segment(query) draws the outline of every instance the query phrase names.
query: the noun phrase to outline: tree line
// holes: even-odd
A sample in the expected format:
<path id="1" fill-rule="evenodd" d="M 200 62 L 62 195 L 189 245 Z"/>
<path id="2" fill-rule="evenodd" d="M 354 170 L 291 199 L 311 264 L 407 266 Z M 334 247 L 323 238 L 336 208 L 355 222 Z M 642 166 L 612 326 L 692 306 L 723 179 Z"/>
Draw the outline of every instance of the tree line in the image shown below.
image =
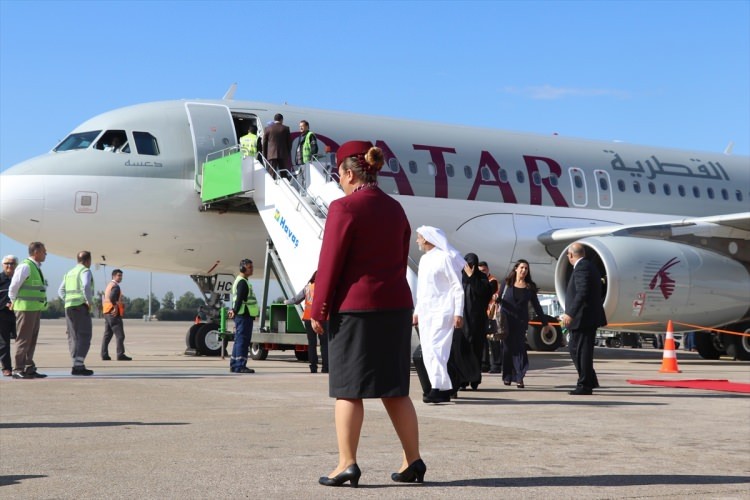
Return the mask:
<path id="1" fill-rule="evenodd" d="M 186 292 L 175 301 L 174 292 L 168 291 L 160 302 L 152 293 L 150 297 L 151 305 L 151 314 L 161 321 L 186 321 L 193 320 L 196 316 L 200 307 L 205 305 L 205 301 L 191 292 Z M 149 304 L 147 298 L 129 298 L 123 294 L 122 299 L 125 309 L 124 318 L 139 319 L 149 314 Z M 47 310 L 42 313 L 42 318 L 53 319 L 65 316 L 64 301 L 57 297 L 49 302 Z M 94 296 L 95 306 L 92 314 L 96 317 L 102 317 L 102 292 Z"/>

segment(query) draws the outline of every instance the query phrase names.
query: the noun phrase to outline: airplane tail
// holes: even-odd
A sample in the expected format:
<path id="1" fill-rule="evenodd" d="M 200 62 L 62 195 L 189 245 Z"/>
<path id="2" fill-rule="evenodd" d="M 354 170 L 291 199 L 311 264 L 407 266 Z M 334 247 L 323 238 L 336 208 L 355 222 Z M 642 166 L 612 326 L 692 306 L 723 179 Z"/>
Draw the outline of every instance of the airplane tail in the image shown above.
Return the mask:
<path id="1" fill-rule="evenodd" d="M 237 84 L 236 82 L 232 84 L 231 84 L 229 88 L 226 92 L 222 98 L 224 100 L 233 100 L 235 92 L 237 88 Z"/>

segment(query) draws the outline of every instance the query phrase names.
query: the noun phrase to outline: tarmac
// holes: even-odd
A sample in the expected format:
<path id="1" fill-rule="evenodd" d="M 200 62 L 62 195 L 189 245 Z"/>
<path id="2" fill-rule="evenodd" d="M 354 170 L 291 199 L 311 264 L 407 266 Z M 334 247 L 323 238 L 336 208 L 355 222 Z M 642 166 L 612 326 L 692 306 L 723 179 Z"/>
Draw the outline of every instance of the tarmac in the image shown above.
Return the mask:
<path id="1" fill-rule="evenodd" d="M 126 348 L 133 361 L 101 361 L 99 354 L 103 321 L 94 320 L 94 340 L 85 365 L 96 372 L 92 377 L 72 377 L 63 320 L 44 320 L 34 361 L 49 378 L 39 380 L 0 379 L 0 498 L 54 499 L 367 498 L 526 499 L 693 498 L 750 499 L 750 394 L 632 385 L 626 379 L 723 379 L 750 384 L 750 363 L 727 360 L 703 360 L 695 353 L 677 351 L 680 374 L 659 374 L 663 352 L 649 348 L 595 348 L 595 365 L 602 387 L 591 396 L 569 396 L 577 376 L 566 349 L 551 353 L 532 352 L 524 389 L 504 386 L 499 376 L 486 374 L 477 391 L 461 391 L 456 401 L 442 405 L 423 404 L 417 374 L 412 370 L 411 393 L 419 417 L 421 454 L 428 467 L 424 485 L 392 483 L 389 475 L 401 465 L 400 445 L 380 401 L 367 399 L 357 462 L 363 471 L 359 489 L 320 486 L 317 479 L 335 469 L 337 458 L 332 399 L 328 397 L 326 374 L 310 374 L 307 363 L 297 361 L 292 352 L 272 351 L 266 361 L 249 361 L 256 374 L 229 374 L 227 359 L 186 356 L 184 338 L 190 323 L 125 321 Z"/>

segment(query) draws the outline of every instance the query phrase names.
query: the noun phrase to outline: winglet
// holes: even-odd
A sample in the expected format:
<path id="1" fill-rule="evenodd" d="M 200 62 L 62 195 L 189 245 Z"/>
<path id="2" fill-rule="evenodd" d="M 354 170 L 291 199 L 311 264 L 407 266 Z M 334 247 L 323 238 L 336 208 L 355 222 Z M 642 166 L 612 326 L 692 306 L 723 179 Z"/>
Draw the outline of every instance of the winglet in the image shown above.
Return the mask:
<path id="1" fill-rule="evenodd" d="M 734 145 L 734 141 L 730 141 L 724 151 L 724 154 L 727 155 L 731 155 Z"/>
<path id="2" fill-rule="evenodd" d="M 237 87 L 237 83 L 236 82 L 232 84 L 231 84 L 229 88 L 222 98 L 224 100 L 232 100 Z"/>

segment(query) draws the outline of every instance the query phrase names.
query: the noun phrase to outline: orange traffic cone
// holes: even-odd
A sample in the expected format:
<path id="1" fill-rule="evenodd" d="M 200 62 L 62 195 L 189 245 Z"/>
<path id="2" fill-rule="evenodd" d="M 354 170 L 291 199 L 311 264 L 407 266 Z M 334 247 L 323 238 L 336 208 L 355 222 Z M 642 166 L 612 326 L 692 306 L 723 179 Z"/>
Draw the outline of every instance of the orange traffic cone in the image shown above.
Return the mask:
<path id="1" fill-rule="evenodd" d="M 664 344 L 662 366 L 659 371 L 662 373 L 679 373 L 682 371 L 678 368 L 672 322 L 670 319 L 667 326 L 666 337 Z"/>

